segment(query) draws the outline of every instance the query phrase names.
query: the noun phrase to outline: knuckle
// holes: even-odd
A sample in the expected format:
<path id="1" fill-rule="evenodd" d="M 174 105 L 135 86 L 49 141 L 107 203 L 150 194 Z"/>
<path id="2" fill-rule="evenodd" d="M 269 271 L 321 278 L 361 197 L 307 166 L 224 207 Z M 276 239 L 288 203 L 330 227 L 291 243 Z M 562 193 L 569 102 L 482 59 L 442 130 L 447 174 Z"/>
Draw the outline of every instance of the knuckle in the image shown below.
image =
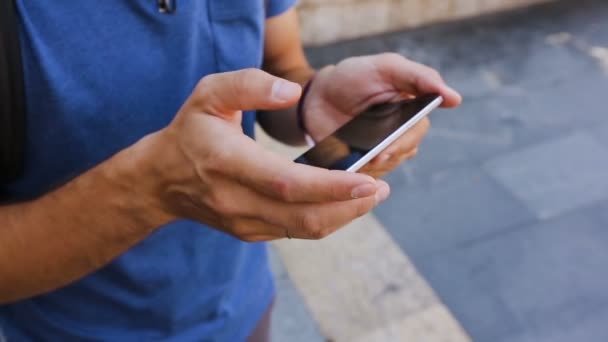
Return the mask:
<path id="1" fill-rule="evenodd" d="M 278 176 L 273 180 L 272 185 L 272 189 L 279 197 L 281 199 L 287 202 L 294 202 L 292 187 L 293 189 L 293 182 L 290 178 L 282 176 Z"/>
<path id="2" fill-rule="evenodd" d="M 326 236 L 327 238 L 327 232 L 326 234 L 325 230 L 316 230 L 314 231 L 310 231 L 308 235 L 309 235 L 310 239 L 315 240 L 320 240 L 325 238 Z"/>
<path id="3" fill-rule="evenodd" d="M 230 229 L 230 234 L 241 241 L 246 242 L 256 242 L 254 238 L 255 238 L 255 236 L 247 232 L 248 227 L 245 223 L 240 220 L 235 220 L 231 226 Z"/>
<path id="4" fill-rule="evenodd" d="M 327 237 L 331 234 L 331 230 L 327 229 L 323 229 L 318 231 L 315 237 L 316 240 L 321 240 Z"/>
<path id="5" fill-rule="evenodd" d="M 237 235 L 232 232 L 238 231 L 237 230 L 237 225 L 234 219 L 229 217 L 218 215 L 217 218 L 218 223 L 217 227 L 226 232 L 230 234 Z"/>
<path id="6" fill-rule="evenodd" d="M 318 239 L 322 238 L 322 228 L 320 224 L 320 218 L 316 213 L 312 212 L 308 212 L 303 215 L 301 219 L 301 224 L 302 228 L 307 234 L 309 236 L 314 239 Z"/>
<path id="7" fill-rule="evenodd" d="M 234 216 L 238 214 L 237 208 L 232 200 L 228 196 L 224 196 L 220 193 L 216 192 L 211 192 L 207 200 L 209 206 L 217 213 L 222 216 L 227 217 Z M 238 226 L 235 225 L 234 228 L 238 230 Z"/>
<path id="8" fill-rule="evenodd" d="M 216 83 L 219 76 L 215 74 L 211 74 L 204 77 L 198 82 L 194 89 L 191 99 L 194 105 L 199 107 L 203 107 L 210 102 L 209 100 L 213 98 L 213 90 Z"/>
<path id="9" fill-rule="evenodd" d="M 195 88 L 196 93 L 200 95 L 201 96 L 205 96 L 210 90 L 215 81 L 218 76 L 214 74 L 212 74 L 204 77 L 198 82 Z"/>

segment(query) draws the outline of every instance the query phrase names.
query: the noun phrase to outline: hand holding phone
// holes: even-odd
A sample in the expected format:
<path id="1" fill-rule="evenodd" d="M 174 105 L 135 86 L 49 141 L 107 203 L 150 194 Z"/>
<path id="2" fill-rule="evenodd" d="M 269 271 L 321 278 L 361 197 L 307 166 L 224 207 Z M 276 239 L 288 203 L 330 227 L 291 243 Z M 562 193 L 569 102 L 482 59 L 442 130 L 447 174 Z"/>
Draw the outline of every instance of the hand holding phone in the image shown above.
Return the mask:
<path id="1" fill-rule="evenodd" d="M 295 162 L 328 169 L 343 170 L 351 172 L 357 172 L 426 116 L 443 102 L 443 98 L 438 95 L 429 95 L 421 97 L 392 103 L 387 103 L 373 106 L 355 117 L 301 156 L 295 160 Z"/>

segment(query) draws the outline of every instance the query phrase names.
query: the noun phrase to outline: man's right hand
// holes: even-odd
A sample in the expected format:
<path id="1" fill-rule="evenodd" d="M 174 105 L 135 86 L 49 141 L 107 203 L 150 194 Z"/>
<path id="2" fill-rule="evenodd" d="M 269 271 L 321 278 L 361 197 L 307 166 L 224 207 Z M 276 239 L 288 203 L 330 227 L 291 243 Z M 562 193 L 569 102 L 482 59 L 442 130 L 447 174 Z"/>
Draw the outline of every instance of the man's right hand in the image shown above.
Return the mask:
<path id="1" fill-rule="evenodd" d="M 298 100 L 302 91 L 299 85 L 277 78 L 259 70 L 251 69 L 235 72 L 211 75 L 202 79 L 170 125 L 165 129 L 142 140 L 139 147 L 148 154 L 151 166 L 148 179 L 141 182 L 146 185 L 144 191 L 155 203 L 159 199 L 162 210 L 173 219 L 186 218 L 199 221 L 248 242 L 273 240 L 289 236 L 302 239 L 319 239 L 325 237 L 356 218 L 365 214 L 388 197 L 390 190 L 386 183 L 361 174 L 333 171 L 297 164 L 268 152 L 243 133 L 241 127 L 242 110 L 274 110 L 292 107 Z"/>
<path id="2" fill-rule="evenodd" d="M 365 175 L 319 169 L 294 163 L 274 155 L 262 148 L 241 131 L 241 109 L 275 109 L 291 106 L 299 99 L 301 88 L 255 69 L 211 76 L 202 80 L 169 126 L 144 138 L 137 143 L 53 191 L 31 201 L 0 206 L 0 305 L 31 297 L 66 285 L 103 266 L 141 241 L 163 224 L 183 218 L 199 221 L 245 241 L 265 241 L 289 236 L 305 239 L 320 239 L 369 210 L 389 195 L 388 185 Z"/>

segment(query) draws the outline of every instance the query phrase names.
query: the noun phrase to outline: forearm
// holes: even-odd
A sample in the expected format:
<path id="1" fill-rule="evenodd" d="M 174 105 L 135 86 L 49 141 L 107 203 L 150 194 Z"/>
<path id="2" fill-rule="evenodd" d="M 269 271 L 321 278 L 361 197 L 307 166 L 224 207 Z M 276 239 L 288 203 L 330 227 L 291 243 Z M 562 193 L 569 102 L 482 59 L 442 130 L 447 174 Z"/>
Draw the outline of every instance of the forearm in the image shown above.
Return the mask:
<path id="1" fill-rule="evenodd" d="M 271 136 L 276 139 L 287 144 L 294 145 L 303 145 L 305 141 L 303 132 L 299 126 L 296 113 L 297 106 L 288 109 L 279 111 L 267 111 L 259 112 L 258 117 L 258 121 L 263 129 Z M 300 83 L 303 87 L 312 77 L 315 71 L 307 63 L 297 68 L 286 72 L 274 71 L 269 68 L 270 73 L 274 72 L 276 76 L 284 78 L 294 82 Z"/>
<path id="2" fill-rule="evenodd" d="M 171 219 L 159 207 L 140 192 L 145 186 L 144 181 L 152 178 L 142 174 L 146 160 L 140 150 L 148 147 L 145 142 L 136 145 L 119 153 L 114 157 L 56 190 L 33 201 L 0 207 L 0 304 L 14 301 L 46 292 L 65 285 L 101 267 L 143 239 L 155 229 Z"/>

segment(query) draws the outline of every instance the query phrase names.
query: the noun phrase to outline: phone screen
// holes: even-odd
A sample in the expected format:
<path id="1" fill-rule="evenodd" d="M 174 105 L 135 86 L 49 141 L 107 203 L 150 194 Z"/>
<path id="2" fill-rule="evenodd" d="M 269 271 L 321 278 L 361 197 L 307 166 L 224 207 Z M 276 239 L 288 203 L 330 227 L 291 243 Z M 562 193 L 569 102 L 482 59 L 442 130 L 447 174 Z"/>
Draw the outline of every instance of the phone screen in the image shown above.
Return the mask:
<path id="1" fill-rule="evenodd" d="M 438 95 L 433 95 L 373 106 L 348 122 L 332 134 L 317 144 L 294 161 L 298 163 L 334 170 L 348 170 L 384 142 L 394 133 L 415 119 L 421 119 L 419 114 L 433 104 L 439 104 Z"/>

